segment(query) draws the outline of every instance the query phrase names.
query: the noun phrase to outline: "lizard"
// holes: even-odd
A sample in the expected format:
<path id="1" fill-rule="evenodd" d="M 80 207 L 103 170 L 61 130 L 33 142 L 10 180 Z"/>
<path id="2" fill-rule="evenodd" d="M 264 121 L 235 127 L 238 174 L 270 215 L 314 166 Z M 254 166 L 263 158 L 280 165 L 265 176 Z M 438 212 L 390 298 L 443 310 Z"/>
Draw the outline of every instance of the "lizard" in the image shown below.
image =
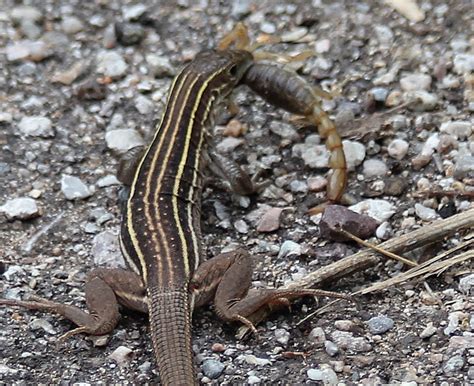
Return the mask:
<path id="1" fill-rule="evenodd" d="M 202 263 L 200 216 L 203 173 L 206 163 L 208 129 L 212 122 L 214 107 L 240 85 L 245 83 L 263 97 L 279 106 L 312 118 L 320 123 L 325 120 L 310 85 L 295 75 L 276 67 L 256 63 L 251 52 L 246 49 L 221 47 L 217 50 L 203 51 L 176 76 L 170 89 L 164 114 L 146 151 L 140 159 L 131 179 L 129 195 L 125 205 L 120 234 L 120 244 L 128 269 L 96 268 L 89 273 L 85 286 L 85 295 L 88 312 L 74 306 L 59 303 L 33 295 L 30 300 L 0 299 L 0 305 L 24 307 L 59 314 L 79 326 L 61 336 L 60 341 L 79 333 L 102 335 L 112 332 L 120 318 L 119 305 L 149 314 L 151 337 L 162 385 L 198 384 L 194 367 L 191 333 L 191 315 L 194 308 L 213 301 L 217 315 L 225 321 L 242 323 L 256 333 L 250 316 L 263 307 L 278 308 L 301 296 L 326 296 L 351 300 L 349 295 L 314 289 L 269 289 L 251 290 L 252 264 L 250 254 L 242 248 L 221 254 Z M 239 168 L 233 168 L 224 175 L 239 194 L 250 194 L 257 189 L 253 180 Z"/>

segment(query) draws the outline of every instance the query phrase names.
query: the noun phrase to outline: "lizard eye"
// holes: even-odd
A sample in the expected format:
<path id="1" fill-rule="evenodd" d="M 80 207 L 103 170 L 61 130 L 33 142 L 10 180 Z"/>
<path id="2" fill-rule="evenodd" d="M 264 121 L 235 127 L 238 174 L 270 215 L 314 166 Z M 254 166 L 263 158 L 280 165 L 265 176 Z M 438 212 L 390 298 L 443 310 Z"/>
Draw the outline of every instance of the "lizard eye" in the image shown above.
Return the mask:
<path id="1" fill-rule="evenodd" d="M 229 74 L 233 77 L 236 77 L 238 74 L 238 70 L 239 70 L 237 65 L 233 65 L 229 70 Z"/>

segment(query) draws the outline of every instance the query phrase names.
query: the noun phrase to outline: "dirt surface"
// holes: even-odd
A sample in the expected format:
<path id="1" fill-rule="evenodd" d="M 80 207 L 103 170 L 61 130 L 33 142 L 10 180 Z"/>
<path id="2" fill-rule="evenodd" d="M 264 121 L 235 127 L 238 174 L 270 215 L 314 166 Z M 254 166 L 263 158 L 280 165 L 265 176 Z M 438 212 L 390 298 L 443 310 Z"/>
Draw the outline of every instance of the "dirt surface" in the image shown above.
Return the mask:
<path id="1" fill-rule="evenodd" d="M 471 1 L 419 1 L 424 18 L 416 23 L 379 1 L 242 1 L 156 2 L 148 1 L 30 1 L 26 10 L 19 1 L 2 0 L 0 10 L 0 271 L 1 297 L 24 298 L 30 293 L 84 307 L 84 276 L 97 264 L 118 265 L 121 260 L 116 241 L 120 222 L 119 186 L 114 179 L 118 163 L 112 140 L 147 142 L 162 111 L 174 73 L 203 49 L 211 48 L 241 19 L 248 27 L 253 40 L 265 33 L 282 36 L 290 32 L 304 42 L 273 45 L 265 50 L 294 54 L 310 49 L 317 54 L 294 67 L 304 78 L 336 95 L 323 105 L 348 141 L 354 169 L 349 172 L 347 190 L 356 202 L 381 199 L 383 227 L 376 234 L 381 240 L 408 232 L 434 220 L 472 209 L 474 151 L 472 126 L 474 41 L 471 33 L 474 13 Z M 235 327 L 220 322 L 209 307 L 194 313 L 193 330 L 196 365 L 201 381 L 212 384 L 326 384 L 432 383 L 467 384 L 474 381 L 474 267 L 470 260 L 424 282 L 409 283 L 360 299 L 360 307 L 341 301 L 322 316 L 296 324 L 319 305 L 309 298 L 294 304 L 290 312 L 279 313 L 259 326 L 259 337 L 236 342 Z M 240 109 L 233 123 L 220 114 L 214 141 L 251 172 L 264 168 L 263 178 L 272 181 L 265 191 L 247 201 L 235 199 L 211 182 L 203 193 L 203 239 L 209 257 L 237 245 L 245 245 L 255 259 L 254 286 L 281 286 L 358 249 L 355 244 L 336 243 L 319 238 L 318 218 L 306 215 L 307 209 L 324 199 L 325 192 L 316 192 L 327 169 L 310 167 L 303 151 L 319 141 L 312 126 L 293 131 L 293 117 L 267 104 L 250 91 L 241 88 L 234 99 Z M 116 330 L 106 340 L 77 335 L 56 346 L 58 337 L 74 327 L 71 323 L 47 314 L 0 306 L 0 384 L 151 384 L 159 381 L 145 317 L 126 311 Z M 401 264 L 389 261 L 337 282 L 327 289 L 349 293 L 402 272 Z M 411 259 L 426 259 L 461 242 L 468 232 L 463 231 L 433 246 L 411 253 Z M 277 231 L 257 232 L 258 219 L 271 207 L 283 208 Z M 12 215 L 8 203 L 27 196 L 35 201 L 20 201 L 21 214 Z M 239 143 L 234 149 L 226 137 L 229 128 L 237 128 Z M 77 198 L 68 198 L 68 184 L 75 185 L 67 176 L 78 177 L 83 184 L 71 189 Z M 110 355 L 122 345 L 131 353 L 115 360 Z M 464 193 L 428 195 L 426 191 L 464 191 Z"/>

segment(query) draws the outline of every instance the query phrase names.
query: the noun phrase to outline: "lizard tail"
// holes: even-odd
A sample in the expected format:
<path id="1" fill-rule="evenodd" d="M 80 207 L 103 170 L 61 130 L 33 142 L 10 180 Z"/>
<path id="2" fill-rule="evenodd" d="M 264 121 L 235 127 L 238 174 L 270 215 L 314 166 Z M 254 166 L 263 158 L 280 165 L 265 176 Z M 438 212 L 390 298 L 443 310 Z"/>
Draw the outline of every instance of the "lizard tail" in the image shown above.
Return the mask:
<path id="1" fill-rule="evenodd" d="M 161 381 L 161 385 L 198 385 L 194 369 L 191 337 L 191 315 L 188 292 L 183 290 L 164 292 L 162 288 L 148 288 L 149 304 L 149 314 L 151 330 L 151 335 Z"/>

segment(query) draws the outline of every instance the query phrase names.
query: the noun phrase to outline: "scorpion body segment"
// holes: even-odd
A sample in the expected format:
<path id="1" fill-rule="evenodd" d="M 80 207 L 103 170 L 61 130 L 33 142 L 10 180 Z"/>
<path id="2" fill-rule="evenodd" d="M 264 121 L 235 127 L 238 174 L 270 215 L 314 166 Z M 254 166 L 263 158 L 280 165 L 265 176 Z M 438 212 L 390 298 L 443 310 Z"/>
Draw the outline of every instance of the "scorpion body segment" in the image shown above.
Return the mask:
<path id="1" fill-rule="evenodd" d="M 327 191 L 327 199 L 332 202 L 338 202 L 342 197 L 347 181 L 347 168 L 341 139 L 333 122 L 321 106 L 321 98 L 324 94 L 323 90 L 318 90 L 301 77 L 289 70 L 282 68 L 261 63 L 253 63 L 247 71 L 241 81 L 268 102 L 291 113 L 301 115 L 311 123 L 317 126 L 319 135 L 326 140 L 326 146 L 330 154 L 328 166 L 333 170 L 328 180 Z M 320 208 L 316 207 L 310 210 L 310 214 L 319 212 Z"/>

